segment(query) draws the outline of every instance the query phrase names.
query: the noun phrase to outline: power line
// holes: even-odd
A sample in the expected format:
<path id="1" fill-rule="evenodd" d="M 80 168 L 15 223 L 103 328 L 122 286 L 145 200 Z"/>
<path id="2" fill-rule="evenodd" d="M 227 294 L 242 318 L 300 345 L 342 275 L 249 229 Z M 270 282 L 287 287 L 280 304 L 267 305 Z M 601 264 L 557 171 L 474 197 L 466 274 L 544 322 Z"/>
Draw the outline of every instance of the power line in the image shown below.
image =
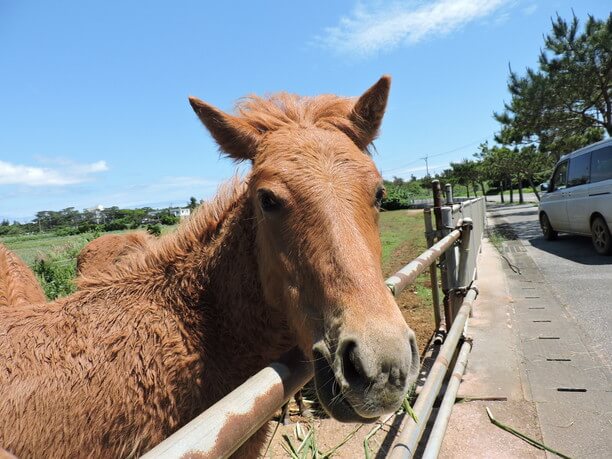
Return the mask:
<path id="1" fill-rule="evenodd" d="M 479 144 L 483 142 L 482 140 L 479 140 L 454 148 L 450 150 L 433 154 L 429 154 L 422 158 L 412 161 L 401 166 L 395 167 L 391 169 L 386 169 L 382 171 L 385 173 L 396 171 L 417 163 L 422 160 L 426 160 L 426 168 L 428 165 L 428 158 L 436 157 L 446 155 L 474 145 Z"/>

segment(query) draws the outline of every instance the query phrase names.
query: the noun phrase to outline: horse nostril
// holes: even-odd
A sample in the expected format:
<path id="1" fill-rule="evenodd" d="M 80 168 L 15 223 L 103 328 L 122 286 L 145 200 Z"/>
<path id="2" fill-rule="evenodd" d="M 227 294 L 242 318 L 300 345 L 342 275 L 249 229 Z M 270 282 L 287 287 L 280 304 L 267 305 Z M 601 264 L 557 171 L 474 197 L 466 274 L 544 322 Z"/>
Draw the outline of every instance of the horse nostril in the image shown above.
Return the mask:
<path id="1" fill-rule="evenodd" d="M 344 378 L 349 385 L 350 386 L 358 385 L 363 382 L 366 377 L 364 369 L 357 350 L 357 345 L 354 341 L 350 340 L 344 343 L 342 354 L 342 370 Z"/>

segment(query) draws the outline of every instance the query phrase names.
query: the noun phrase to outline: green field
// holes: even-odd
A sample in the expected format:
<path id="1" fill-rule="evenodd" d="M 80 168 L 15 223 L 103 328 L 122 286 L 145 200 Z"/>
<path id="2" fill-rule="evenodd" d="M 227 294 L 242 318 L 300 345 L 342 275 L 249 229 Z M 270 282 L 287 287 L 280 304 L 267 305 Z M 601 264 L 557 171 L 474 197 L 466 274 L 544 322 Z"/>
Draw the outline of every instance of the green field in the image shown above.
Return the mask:
<path id="1" fill-rule="evenodd" d="M 93 234 L 88 233 L 80 235 L 66 236 L 56 236 L 51 233 L 44 233 L 40 234 L 17 236 L 1 237 L 0 241 L 24 260 L 28 265 L 32 266 L 37 256 L 41 256 L 51 252 L 61 250 L 64 248 L 73 247 L 82 248 L 89 240 L 93 239 Z"/>
<path id="2" fill-rule="evenodd" d="M 414 249 L 421 253 L 426 247 L 426 242 L 424 236 L 424 224 L 422 211 L 408 211 L 399 210 L 380 213 L 380 233 L 382 248 L 383 265 L 387 265 L 392 261 L 391 257 L 396 250 L 403 244 L 409 241 Z M 405 260 L 406 263 L 411 260 Z"/>
<path id="3" fill-rule="evenodd" d="M 424 225 L 423 212 L 418 210 L 382 212 L 380 222 L 380 232 L 383 254 L 383 270 L 386 275 L 390 275 L 411 261 L 427 249 L 424 233 Z M 424 301 L 431 300 L 428 272 L 418 277 L 416 283 L 411 287 L 415 294 Z"/>
<path id="4" fill-rule="evenodd" d="M 63 249 L 76 248 L 79 250 L 88 242 L 99 235 L 92 233 L 86 233 L 79 235 L 61 236 L 57 236 L 52 233 L 38 233 L 33 235 L 6 236 L 0 237 L 0 243 L 5 245 L 23 259 L 28 265 L 32 266 L 37 256 L 43 256 L 53 252 L 62 251 Z M 162 226 L 162 235 L 174 231 L 178 225 Z M 104 234 L 119 234 L 127 231 L 115 231 L 111 233 L 101 233 Z"/>

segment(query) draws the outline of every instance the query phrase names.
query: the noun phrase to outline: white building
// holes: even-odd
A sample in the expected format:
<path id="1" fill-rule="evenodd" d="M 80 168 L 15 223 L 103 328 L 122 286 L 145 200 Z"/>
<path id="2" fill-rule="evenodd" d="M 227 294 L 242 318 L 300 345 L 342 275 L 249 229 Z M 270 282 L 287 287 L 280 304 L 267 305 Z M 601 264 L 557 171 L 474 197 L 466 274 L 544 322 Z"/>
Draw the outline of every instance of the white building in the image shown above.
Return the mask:
<path id="1" fill-rule="evenodd" d="M 182 219 L 190 216 L 191 210 L 191 209 L 187 207 L 188 208 L 171 208 L 170 211 L 171 214 Z"/>

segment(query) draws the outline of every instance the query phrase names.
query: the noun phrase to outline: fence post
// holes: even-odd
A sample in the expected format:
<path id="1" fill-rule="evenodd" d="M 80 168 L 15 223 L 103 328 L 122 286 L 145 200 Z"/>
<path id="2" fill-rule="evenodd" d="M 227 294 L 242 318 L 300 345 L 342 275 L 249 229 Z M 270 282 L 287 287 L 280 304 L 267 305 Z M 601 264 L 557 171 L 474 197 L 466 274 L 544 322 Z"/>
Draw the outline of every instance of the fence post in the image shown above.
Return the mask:
<path id="1" fill-rule="evenodd" d="M 450 319 L 449 300 L 448 292 L 449 288 L 447 275 L 446 258 L 446 253 L 443 253 L 439 258 L 439 264 L 441 277 L 442 291 L 444 296 L 443 300 L 444 318 L 444 328 L 448 331 L 451 325 Z M 433 212 L 434 214 L 436 231 L 440 238 L 444 235 L 443 230 L 444 226 L 442 220 L 442 193 L 439 180 L 432 180 L 433 203 Z"/>
<path id="2" fill-rule="evenodd" d="M 461 242 L 459 248 L 459 264 L 458 283 L 457 287 L 460 289 L 464 289 L 468 287 L 472 280 L 475 262 L 475 259 L 469 258 L 477 254 L 472 254 L 470 249 L 472 244 L 471 238 L 471 234 L 473 226 L 473 222 L 471 218 L 463 218 Z"/>
<path id="3" fill-rule="evenodd" d="M 445 186 L 446 204 L 452 206 L 453 204 L 453 194 L 452 185 L 449 183 L 448 182 Z"/>
<path id="4" fill-rule="evenodd" d="M 436 334 L 440 327 L 441 323 L 439 291 L 437 269 L 435 261 L 429 266 L 434 314 Z M 427 247 L 430 248 L 434 243 L 435 238 L 432 221 L 431 209 L 424 208 L 425 232 L 427 243 Z"/>
<path id="5" fill-rule="evenodd" d="M 447 282 L 447 290 L 445 293 L 445 304 L 446 326 L 448 330 L 451 327 L 454 319 L 455 314 L 458 308 L 457 303 L 458 300 L 453 293 L 457 287 L 457 260 L 455 247 L 451 247 L 445 254 L 445 262 Z M 452 206 L 445 206 L 441 208 L 442 226 L 443 224 L 442 235 L 444 236 L 452 231 L 454 227 L 453 211 Z"/>

